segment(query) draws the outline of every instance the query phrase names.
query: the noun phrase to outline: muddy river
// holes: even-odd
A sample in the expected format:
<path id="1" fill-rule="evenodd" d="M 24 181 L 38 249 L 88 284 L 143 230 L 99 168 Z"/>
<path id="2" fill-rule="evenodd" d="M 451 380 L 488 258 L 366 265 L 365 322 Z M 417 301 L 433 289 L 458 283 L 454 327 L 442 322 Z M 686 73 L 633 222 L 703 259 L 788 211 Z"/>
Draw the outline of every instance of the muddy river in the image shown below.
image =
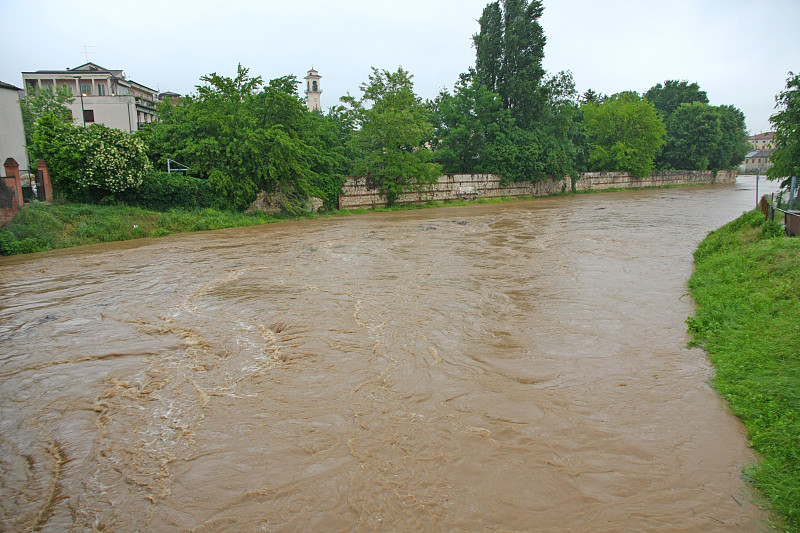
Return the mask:
<path id="1" fill-rule="evenodd" d="M 756 458 L 747 448 L 744 428 L 708 386 L 711 369 L 701 350 L 688 348 L 685 321 L 693 309 L 685 284 L 692 271 L 692 251 L 705 234 L 755 205 L 754 180 L 742 177 L 736 185 L 601 194 L 324 219 L 166 237 L 0 259 L 0 531 L 763 531 L 765 519 L 741 478 L 741 468 Z"/>

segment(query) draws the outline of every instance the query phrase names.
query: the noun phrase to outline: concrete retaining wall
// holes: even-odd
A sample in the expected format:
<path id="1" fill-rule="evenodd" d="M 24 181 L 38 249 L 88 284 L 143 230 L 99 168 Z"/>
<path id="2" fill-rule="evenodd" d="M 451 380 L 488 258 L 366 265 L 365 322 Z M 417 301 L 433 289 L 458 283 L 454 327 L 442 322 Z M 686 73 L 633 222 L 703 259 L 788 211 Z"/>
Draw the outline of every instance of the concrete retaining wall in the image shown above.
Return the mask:
<path id="1" fill-rule="evenodd" d="M 535 183 L 521 182 L 501 185 L 499 176 L 490 174 L 447 174 L 439 177 L 437 182 L 426 187 L 420 191 L 401 195 L 396 199 L 396 204 L 424 203 L 430 201 L 442 201 L 446 200 L 503 197 L 539 197 L 565 192 L 571 190 L 570 178 L 543 181 Z M 629 188 L 696 184 L 733 183 L 736 179 L 736 171 L 720 171 L 716 175 L 711 171 L 671 171 L 651 174 L 648 178 L 636 178 L 620 172 L 602 172 L 582 173 L 575 185 L 575 191 L 600 190 L 614 188 Z M 366 177 L 348 177 L 339 196 L 339 209 L 369 208 L 386 205 L 386 199 L 380 195 L 377 187 Z"/>

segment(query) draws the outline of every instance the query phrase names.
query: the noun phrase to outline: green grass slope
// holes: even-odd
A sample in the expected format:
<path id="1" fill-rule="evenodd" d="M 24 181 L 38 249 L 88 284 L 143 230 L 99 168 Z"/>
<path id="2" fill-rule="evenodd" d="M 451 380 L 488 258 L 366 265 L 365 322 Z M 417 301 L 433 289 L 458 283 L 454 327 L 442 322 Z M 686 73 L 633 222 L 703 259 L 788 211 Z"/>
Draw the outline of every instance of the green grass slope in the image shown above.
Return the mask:
<path id="1" fill-rule="evenodd" d="M 800 238 L 786 238 L 776 222 L 765 222 L 762 213 L 754 211 L 709 234 L 695 252 L 696 269 L 689 283 L 690 290 L 697 304 L 695 316 L 687 320 L 695 344 L 704 347 L 715 368 L 714 386 L 747 427 L 751 446 L 764 460 L 747 469 L 745 476 L 763 495 L 787 531 L 800 532 Z"/>

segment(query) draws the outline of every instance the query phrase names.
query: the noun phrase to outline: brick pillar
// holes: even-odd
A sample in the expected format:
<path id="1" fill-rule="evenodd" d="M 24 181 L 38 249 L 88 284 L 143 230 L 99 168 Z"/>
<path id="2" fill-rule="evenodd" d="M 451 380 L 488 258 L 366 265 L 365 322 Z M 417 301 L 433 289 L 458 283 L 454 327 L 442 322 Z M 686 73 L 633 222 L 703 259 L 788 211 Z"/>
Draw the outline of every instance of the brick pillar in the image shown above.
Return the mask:
<path id="1" fill-rule="evenodd" d="M 37 166 L 37 170 L 42 172 L 42 180 L 45 196 L 45 202 L 53 202 L 53 194 L 49 170 L 44 160 L 40 159 Z"/>
<path id="2" fill-rule="evenodd" d="M 6 185 L 14 192 L 18 206 L 23 206 L 23 200 L 20 175 L 19 170 L 19 165 L 14 158 L 7 158 L 4 164 L 6 176 Z M 13 178 L 13 180 L 9 180 L 8 178 Z"/>

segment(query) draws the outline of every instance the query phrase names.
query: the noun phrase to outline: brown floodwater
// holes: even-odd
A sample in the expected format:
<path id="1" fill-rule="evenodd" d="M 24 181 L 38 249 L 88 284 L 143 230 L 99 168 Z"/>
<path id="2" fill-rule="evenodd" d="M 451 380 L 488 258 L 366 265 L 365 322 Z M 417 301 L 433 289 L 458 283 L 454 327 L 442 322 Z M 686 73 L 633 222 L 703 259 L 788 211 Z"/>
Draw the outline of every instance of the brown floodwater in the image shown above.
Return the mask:
<path id="1" fill-rule="evenodd" d="M 751 177 L 733 185 L 612 193 L 302 221 L 87 247 L 0 259 L 0 530 L 9 531 L 692 531 L 766 531 L 765 519 L 741 478 L 741 468 L 757 459 L 747 448 L 744 428 L 707 384 L 712 370 L 702 351 L 688 348 L 685 320 L 694 310 L 685 285 L 692 270 L 692 252 L 706 233 L 756 205 Z"/>

